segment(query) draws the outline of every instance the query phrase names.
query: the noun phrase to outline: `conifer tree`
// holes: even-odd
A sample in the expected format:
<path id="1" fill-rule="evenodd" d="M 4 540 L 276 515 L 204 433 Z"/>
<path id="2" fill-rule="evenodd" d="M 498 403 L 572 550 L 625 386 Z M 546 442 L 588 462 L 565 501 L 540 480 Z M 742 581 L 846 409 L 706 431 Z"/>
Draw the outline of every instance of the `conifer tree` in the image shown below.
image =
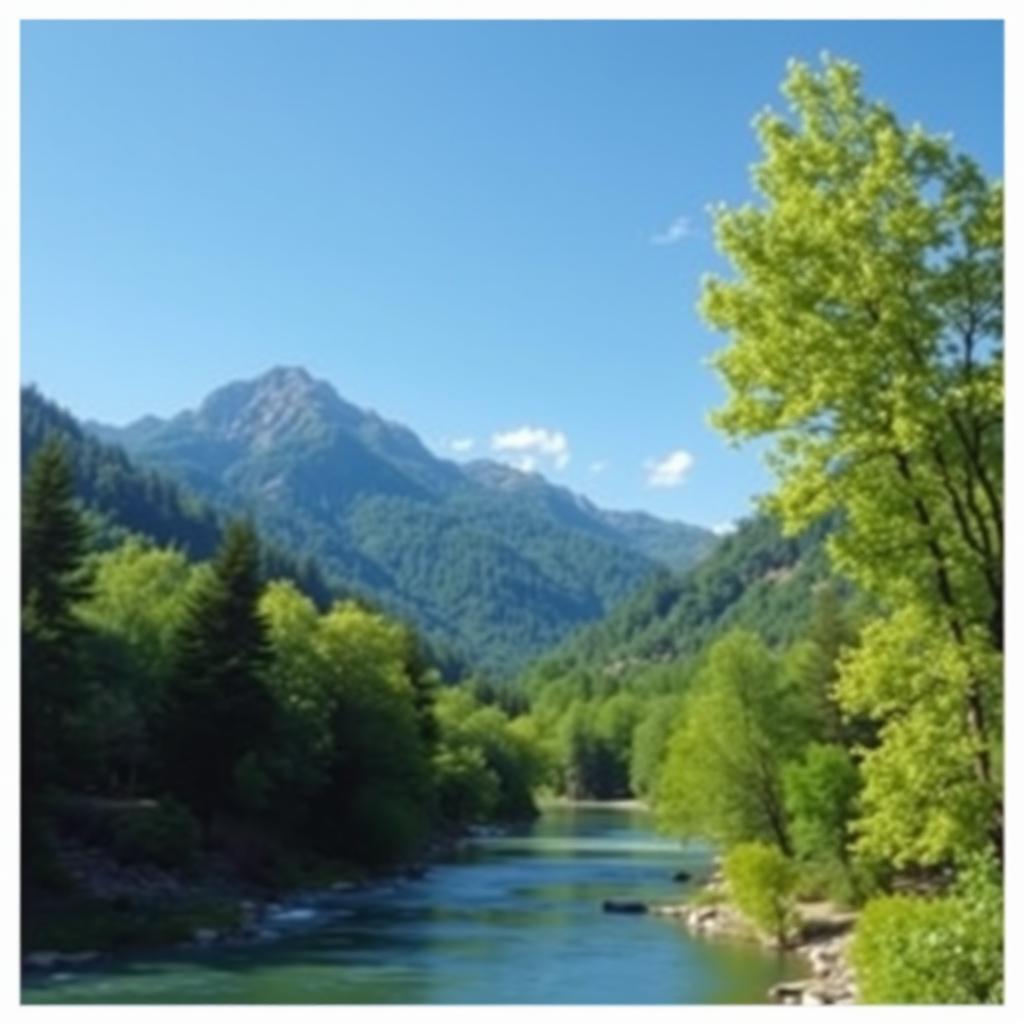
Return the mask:
<path id="1" fill-rule="evenodd" d="M 229 523 L 208 577 L 192 601 L 176 643 L 175 665 L 164 710 L 162 735 L 164 771 L 168 787 L 192 807 L 208 827 L 215 811 L 230 802 L 236 767 L 245 753 L 261 748 L 273 725 L 274 704 L 264 677 L 270 654 L 265 627 L 257 607 L 261 589 L 258 538 L 248 523 Z"/>
<path id="2" fill-rule="evenodd" d="M 87 544 L 87 528 L 75 501 L 71 471 L 63 444 L 51 438 L 38 449 L 25 480 L 22 505 L 22 652 L 23 792 L 33 795 L 55 780 L 62 758 L 67 714 L 79 705 L 84 686 L 79 663 L 81 627 L 73 608 L 89 592 L 82 566 Z"/>

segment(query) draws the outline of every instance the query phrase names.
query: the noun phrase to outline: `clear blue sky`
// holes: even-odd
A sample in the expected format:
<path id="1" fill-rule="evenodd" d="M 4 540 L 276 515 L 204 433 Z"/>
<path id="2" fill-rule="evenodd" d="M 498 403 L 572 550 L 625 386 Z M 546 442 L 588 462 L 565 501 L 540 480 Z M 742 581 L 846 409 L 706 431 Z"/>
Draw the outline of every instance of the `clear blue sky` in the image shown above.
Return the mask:
<path id="1" fill-rule="evenodd" d="M 1002 29 L 998 23 L 36 23 L 23 26 L 22 217 L 22 376 L 81 416 L 117 423 L 194 406 L 212 388 L 278 364 L 299 364 L 332 382 L 347 399 L 413 427 L 434 449 L 459 458 L 490 453 L 493 436 L 530 426 L 550 433 L 512 435 L 547 450 L 506 448 L 505 456 L 534 453 L 544 473 L 612 507 L 636 507 L 710 526 L 746 512 L 750 496 L 771 486 L 755 449 L 730 450 L 705 424 L 722 391 L 702 360 L 722 342 L 703 328 L 694 311 L 700 274 L 717 266 L 704 209 L 708 201 L 748 198 L 748 168 L 757 156 L 749 119 L 777 93 L 787 57 L 814 59 L 824 49 L 863 66 L 867 90 L 933 131 L 948 131 L 993 174 L 1002 174 Z M 651 464 L 681 449 L 693 459 L 678 486 L 651 486 Z M 659 477 L 670 484 L 688 461 L 679 456 Z M 473 438 L 473 450 L 455 455 L 448 445 Z M 669 245 L 679 217 L 689 228 Z"/>

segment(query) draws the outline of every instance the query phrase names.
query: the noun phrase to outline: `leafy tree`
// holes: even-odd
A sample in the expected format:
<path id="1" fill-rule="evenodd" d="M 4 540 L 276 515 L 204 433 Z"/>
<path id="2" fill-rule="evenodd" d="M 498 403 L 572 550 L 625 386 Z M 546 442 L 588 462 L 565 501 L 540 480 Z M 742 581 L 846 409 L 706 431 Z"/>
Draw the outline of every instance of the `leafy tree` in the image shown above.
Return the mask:
<path id="1" fill-rule="evenodd" d="M 936 663 L 951 675 L 911 678 L 902 671 L 903 686 L 866 686 L 866 672 L 842 692 L 844 703 L 883 722 L 882 753 L 864 763 L 869 804 L 887 786 L 893 800 L 940 818 L 951 794 L 891 746 L 934 752 L 939 737 L 922 735 L 942 717 L 959 724 L 960 738 L 940 759 L 963 786 L 970 785 L 988 817 L 975 822 L 994 849 L 1001 850 L 1002 820 L 997 705 L 1003 644 L 1002 369 L 1002 185 L 988 180 L 974 161 L 954 151 L 949 139 L 903 126 L 885 105 L 865 99 L 856 67 L 828 58 L 820 72 L 794 61 L 783 86 L 792 117 L 766 111 L 755 123 L 765 157 L 753 173 L 762 202 L 715 214 L 716 242 L 737 271 L 733 279 L 709 278 L 701 306 L 710 323 L 733 339 L 714 359 L 728 389 L 728 401 L 714 419 L 733 439 L 776 435 L 772 458 L 781 486 L 771 504 L 792 532 L 831 512 L 842 516 L 829 545 L 836 567 L 889 608 L 910 608 Z M 868 635 L 855 663 L 866 666 L 885 633 Z M 917 721 L 903 730 L 900 717 L 910 710 Z M 908 618 L 892 627 L 908 640 Z"/>
<path id="2" fill-rule="evenodd" d="M 680 722 L 670 741 L 657 790 L 657 810 L 661 824 L 670 830 L 731 843 L 758 838 L 769 839 L 789 854 L 791 845 L 782 792 L 782 766 L 807 738 L 793 728 L 800 725 L 781 677 L 777 661 L 755 635 L 736 631 L 716 642 L 709 652 L 707 664 L 685 702 Z"/>
<path id="3" fill-rule="evenodd" d="M 998 680 L 1001 658 L 986 641 L 975 636 L 965 645 L 949 643 L 941 624 L 916 603 L 866 627 L 860 648 L 843 663 L 841 691 L 847 709 L 882 717 L 878 744 L 862 752 L 862 816 L 854 827 L 860 854 L 885 859 L 899 867 L 943 864 L 993 844 L 991 829 L 999 813 L 999 797 L 995 784 L 980 773 L 975 755 L 979 740 L 965 725 L 963 709 L 979 679 Z M 1001 776 L 1001 710 L 997 689 L 986 687 L 984 711 L 987 727 L 995 731 L 985 748 L 993 776 Z"/>
<path id="4" fill-rule="evenodd" d="M 116 548 L 91 555 L 89 565 L 93 588 L 87 600 L 78 605 L 78 614 L 90 630 L 85 650 L 90 674 L 98 684 L 75 724 L 89 753 L 87 770 L 99 787 L 117 795 L 133 795 L 140 786 L 153 786 L 157 769 L 153 729 L 173 668 L 174 644 L 183 620 L 189 595 L 202 575 L 179 550 L 157 548 L 139 538 L 130 538 Z"/>
<path id="5" fill-rule="evenodd" d="M 724 860 L 723 871 L 730 894 L 740 911 L 781 945 L 785 945 L 797 922 L 794 898 L 798 875 L 795 866 L 775 845 L 759 841 L 750 841 L 733 846 Z"/>
<path id="6" fill-rule="evenodd" d="M 855 803 L 860 790 L 860 780 L 856 764 L 844 748 L 835 744 L 811 743 L 805 749 L 801 758 L 786 765 L 783 774 L 785 802 L 795 854 L 806 861 L 846 865 L 849 859 L 850 824 L 855 815 Z"/>
<path id="7" fill-rule="evenodd" d="M 431 743 L 423 734 L 422 710 L 410 671 L 408 634 L 402 625 L 350 602 L 336 604 L 324 616 L 288 582 L 279 581 L 268 587 L 259 604 L 268 628 L 272 652 L 269 681 L 283 720 L 273 746 L 248 767 L 249 785 L 266 817 L 287 822 L 291 829 L 327 853 L 341 854 L 372 864 L 408 856 L 423 837 L 433 812 L 433 783 L 428 756 Z"/>
<path id="8" fill-rule="evenodd" d="M 258 543 L 253 529 L 242 521 L 230 524 L 208 574 L 194 594 L 175 642 L 174 668 L 167 691 L 160 732 L 164 746 L 163 765 L 169 787 L 209 825 L 214 813 L 230 804 L 236 770 L 244 755 L 266 742 L 273 724 L 274 707 L 265 678 L 270 654 L 265 626 L 257 606 L 261 590 Z"/>

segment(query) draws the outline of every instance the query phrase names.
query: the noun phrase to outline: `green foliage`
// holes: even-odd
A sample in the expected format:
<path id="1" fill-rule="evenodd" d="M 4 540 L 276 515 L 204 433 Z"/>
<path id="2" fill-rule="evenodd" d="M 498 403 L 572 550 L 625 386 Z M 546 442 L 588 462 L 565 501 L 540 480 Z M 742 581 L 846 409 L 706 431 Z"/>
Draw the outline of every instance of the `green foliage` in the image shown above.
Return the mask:
<path id="1" fill-rule="evenodd" d="M 457 746 L 453 748 L 442 747 L 434 756 L 433 767 L 437 786 L 439 810 L 444 821 L 456 824 L 483 822 L 491 819 L 499 802 L 500 784 L 497 775 L 488 767 L 482 749 L 471 746 Z"/>
<path id="2" fill-rule="evenodd" d="M 998 814 L 1001 772 L 1000 660 L 982 636 L 962 645 L 950 639 L 941 622 L 936 622 L 919 606 L 910 606 L 866 628 L 861 647 L 844 662 L 840 690 L 845 707 L 881 718 L 878 745 L 863 751 L 863 815 L 857 825 L 858 847 L 864 854 L 886 858 L 898 866 L 939 864 L 990 844 L 992 818 Z M 986 779 L 978 772 L 977 757 L 982 738 L 965 727 L 966 708 L 981 680 L 987 681 L 983 695 L 987 727 L 995 732 L 982 749 L 995 760 Z"/>
<path id="3" fill-rule="evenodd" d="M 153 806 L 138 808 L 116 817 L 112 824 L 112 849 L 119 859 L 128 863 L 152 863 L 168 869 L 189 869 L 194 865 L 200 850 L 202 838 L 200 826 L 195 817 L 182 805 L 172 800 L 165 800 Z"/>
<path id="4" fill-rule="evenodd" d="M 782 792 L 782 765 L 806 740 L 799 708 L 786 688 L 776 658 L 755 635 L 736 631 L 719 640 L 710 650 L 706 664 L 684 704 L 679 724 L 670 741 L 657 791 L 657 812 L 662 827 L 681 834 L 711 838 L 728 844 L 758 838 L 770 839 L 787 851 L 791 850 Z"/>
<path id="5" fill-rule="evenodd" d="M 433 811 L 434 792 L 428 752 L 434 743 L 423 734 L 423 705 L 419 703 L 409 656 L 409 638 L 403 626 L 350 602 L 338 604 L 323 615 L 290 584 L 280 581 L 267 588 L 259 605 L 268 627 L 272 655 L 269 682 L 282 716 L 275 742 L 259 761 L 264 816 L 278 820 L 324 852 L 368 862 L 393 860 L 410 853 L 423 838 Z"/>
<path id="6" fill-rule="evenodd" d="M 269 655 L 266 628 L 257 608 L 261 588 L 257 537 L 249 526 L 237 522 L 229 527 L 209 573 L 203 577 L 193 596 L 175 640 L 174 663 L 162 711 L 160 732 L 163 770 L 169 788 L 208 824 L 215 810 L 230 803 L 238 762 L 247 752 L 266 744 L 273 726 L 274 708 L 265 677 Z"/>
<path id="7" fill-rule="evenodd" d="M 478 752 L 487 771 L 491 773 L 497 782 L 497 792 L 492 813 L 501 820 L 520 820 L 533 818 L 537 812 L 532 793 L 544 775 L 544 759 L 529 731 L 517 728 L 500 709 L 492 706 L 480 706 L 464 688 L 450 688 L 441 692 L 437 704 L 437 713 L 440 730 L 440 749 L 462 758 L 456 752 L 469 750 Z"/>
<path id="8" fill-rule="evenodd" d="M 59 441 L 53 438 L 40 447 L 31 463 L 22 496 L 21 652 L 22 656 L 22 769 L 26 798 L 23 805 L 23 826 L 36 811 L 35 802 L 47 788 L 63 780 L 76 756 L 68 719 L 81 708 L 88 694 L 82 659 L 82 627 L 75 613 L 75 604 L 89 592 L 83 570 L 87 539 L 85 524 L 76 503 L 66 451 Z"/>
<path id="9" fill-rule="evenodd" d="M 800 759 L 789 763 L 784 769 L 783 778 L 786 810 L 789 818 L 794 850 L 797 856 L 809 861 L 844 863 L 848 858 L 849 824 L 855 815 L 855 803 L 860 790 L 860 779 L 856 765 L 844 747 L 832 744 L 811 743 L 805 749 Z"/>
<path id="10" fill-rule="evenodd" d="M 734 628 L 749 629 L 774 647 L 792 642 L 804 632 L 810 619 L 815 588 L 830 575 L 824 542 L 832 524 L 826 519 L 794 538 L 783 537 L 775 518 L 763 514 L 743 523 L 691 569 L 674 575 L 662 571 L 620 604 L 605 618 L 574 633 L 565 644 L 539 661 L 528 674 L 527 685 L 536 690 L 554 680 L 600 667 L 631 675 L 642 666 L 698 656 L 718 637 Z M 849 587 L 839 588 L 844 598 Z"/>
<path id="11" fill-rule="evenodd" d="M 1003 902 L 1000 876 L 990 861 L 976 861 L 962 876 L 955 890 L 946 896 L 926 898 L 901 895 L 881 897 L 869 903 L 858 920 L 851 949 L 862 1001 L 869 1003 L 900 1003 L 951 1004 L 1000 1003 L 1003 999 Z"/>
<path id="12" fill-rule="evenodd" d="M 676 695 L 648 698 L 631 738 L 629 780 L 630 792 L 641 798 L 649 798 L 654 796 L 659 772 L 681 707 L 681 700 Z"/>
<path id="13" fill-rule="evenodd" d="M 774 938 L 780 945 L 785 943 L 791 935 L 797 922 L 793 896 L 796 888 L 798 876 L 795 865 L 776 846 L 759 841 L 737 844 L 728 853 L 722 866 L 730 894 L 738 909 L 760 929 Z"/>
<path id="14" fill-rule="evenodd" d="M 819 72 L 794 61 L 783 86 L 791 117 L 767 111 L 756 122 L 764 157 L 753 173 L 763 202 L 716 214 L 716 242 L 737 271 L 733 280 L 707 279 L 701 307 L 712 325 L 732 336 L 715 360 L 729 394 L 715 421 L 735 440 L 774 434 L 772 462 L 781 484 L 769 505 L 794 532 L 826 515 L 840 515 L 828 548 L 836 567 L 894 614 L 865 633 L 859 650 L 841 670 L 842 707 L 879 723 L 879 745 L 864 758 L 863 847 L 900 862 L 930 862 L 983 845 L 1002 849 L 999 692 L 1002 675 L 1003 623 L 1003 190 L 945 138 L 903 126 L 885 105 L 864 98 L 859 71 L 847 62 L 827 60 Z"/>

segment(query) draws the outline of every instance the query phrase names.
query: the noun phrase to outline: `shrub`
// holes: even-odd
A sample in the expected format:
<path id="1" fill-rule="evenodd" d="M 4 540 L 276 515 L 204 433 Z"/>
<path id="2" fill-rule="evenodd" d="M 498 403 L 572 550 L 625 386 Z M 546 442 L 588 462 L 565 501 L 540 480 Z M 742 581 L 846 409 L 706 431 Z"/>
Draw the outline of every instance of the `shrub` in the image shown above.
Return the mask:
<path id="1" fill-rule="evenodd" d="M 1002 892 L 997 874 L 987 865 L 976 864 L 963 874 L 957 887 L 949 896 L 928 898 L 899 895 L 875 899 L 866 906 L 855 929 L 851 952 L 863 1003 L 973 1004 L 1002 1002 L 1003 994 Z"/>
<path id="2" fill-rule="evenodd" d="M 121 861 L 131 863 L 139 862 L 155 864 L 164 868 L 185 869 L 193 866 L 200 850 L 202 837 L 200 825 L 188 809 L 172 799 L 150 806 L 142 807 L 120 815 L 113 821 L 111 838 L 114 853 Z"/>
<path id="3" fill-rule="evenodd" d="M 758 927 L 776 939 L 780 944 L 784 944 L 796 923 L 796 914 L 793 896 L 797 882 L 797 872 L 794 864 L 776 847 L 761 841 L 738 844 L 727 854 L 724 864 L 724 872 L 731 896 L 738 909 Z"/>

